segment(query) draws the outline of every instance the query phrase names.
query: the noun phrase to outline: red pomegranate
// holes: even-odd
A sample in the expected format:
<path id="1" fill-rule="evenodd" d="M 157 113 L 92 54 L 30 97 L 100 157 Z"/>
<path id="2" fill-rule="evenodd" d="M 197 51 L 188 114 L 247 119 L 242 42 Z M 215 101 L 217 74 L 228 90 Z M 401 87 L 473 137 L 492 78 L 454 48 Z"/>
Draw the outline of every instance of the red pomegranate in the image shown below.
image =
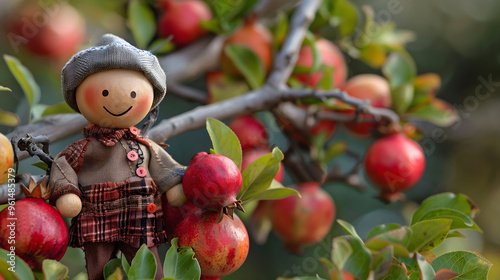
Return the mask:
<path id="1" fill-rule="evenodd" d="M 25 198 L 16 202 L 13 209 L 6 208 L 0 212 L 0 247 L 10 252 L 11 246 L 15 246 L 15 254 L 22 259 L 34 270 L 41 270 L 42 266 L 42 260 L 47 259 L 60 260 L 66 252 L 68 241 L 68 230 L 64 221 L 60 214 L 50 205 L 40 198 Z"/>
<path id="2" fill-rule="evenodd" d="M 245 170 L 246 167 L 259 158 L 270 153 L 271 151 L 267 148 L 259 148 L 261 149 L 249 150 L 243 153 L 243 156 L 241 170 Z M 281 183 L 283 180 L 284 174 L 284 170 L 283 165 L 284 164 L 280 163 L 280 168 L 277 174 L 274 178 L 277 181 Z"/>
<path id="3" fill-rule="evenodd" d="M 24 6 L 18 14 L 10 29 L 16 36 L 16 41 L 19 40 L 21 46 L 25 46 L 28 50 L 37 55 L 60 60 L 64 60 L 70 57 L 77 51 L 78 47 L 83 41 L 85 37 L 85 23 L 83 18 L 75 8 L 63 1 L 49 5 L 39 5 L 34 2 Z"/>
<path id="4" fill-rule="evenodd" d="M 183 180 L 183 191 L 188 201 L 195 206 L 202 209 L 214 211 L 221 211 L 223 207 L 228 206 L 236 202 L 236 197 L 240 191 L 242 186 L 242 178 L 240 170 L 232 160 L 222 155 L 208 154 L 205 152 L 200 152 L 192 159 L 187 168 Z"/>
<path id="5" fill-rule="evenodd" d="M 389 84 L 386 79 L 374 74 L 361 74 L 349 79 L 343 89 L 349 95 L 358 99 L 370 101 L 370 105 L 377 108 L 389 108 L 391 105 L 391 93 Z M 358 136 L 365 137 L 371 136 L 371 131 L 377 128 L 376 124 L 364 122 L 366 123 L 346 123 L 345 125 L 346 129 Z M 372 115 L 361 115 L 361 118 L 367 120 L 373 119 Z M 343 111 L 343 113 L 354 115 L 354 109 Z"/>
<path id="6" fill-rule="evenodd" d="M 247 231 L 241 220 L 235 215 L 233 220 L 224 215 L 222 221 L 218 223 L 219 213 L 205 211 L 197 209 L 189 214 L 186 218 L 179 223 L 175 232 L 175 237 L 179 238 L 178 242 L 179 246 L 188 246 L 192 248 L 199 263 L 201 268 L 201 279 L 207 279 L 215 280 L 234 272 L 242 265 L 247 256 L 249 248 L 249 240 Z"/>
<path id="7" fill-rule="evenodd" d="M 413 187 L 420 179 L 423 173 L 425 166 L 425 158 L 422 148 L 414 141 L 408 138 L 403 133 L 394 133 L 376 141 L 369 149 L 366 155 L 364 167 L 369 180 L 382 192 L 382 196 L 389 197 L 393 194 L 395 194 Z"/>
<path id="8" fill-rule="evenodd" d="M 332 76 L 335 88 L 339 88 L 343 86 L 347 76 L 347 66 L 343 54 L 337 46 L 331 42 L 323 38 L 319 38 L 316 42 L 316 46 L 321 55 L 321 61 L 322 65 L 328 66 L 334 69 Z M 299 57 L 297 61 L 296 66 L 311 68 L 313 64 L 313 56 L 311 48 L 308 46 L 303 46 L 299 52 Z M 323 78 L 323 74 L 319 72 L 315 73 L 309 74 L 294 74 L 293 77 L 314 88 Z"/>
<path id="9" fill-rule="evenodd" d="M 177 46 L 181 46 L 188 45 L 207 33 L 207 30 L 203 29 L 200 24 L 201 22 L 210 20 L 212 16 L 210 9 L 205 2 L 197 0 L 188 0 L 184 1 L 172 0 L 168 0 L 161 3 L 164 12 L 159 21 L 158 25 L 159 35 L 165 38 L 172 35 L 172 42 Z"/>
<path id="10" fill-rule="evenodd" d="M 257 21 L 255 17 L 250 17 L 245 22 L 242 27 L 225 40 L 223 47 L 223 50 L 230 45 L 238 45 L 247 47 L 253 51 L 260 59 L 265 69 L 266 73 L 270 71 L 272 63 L 272 35 L 266 28 Z M 229 57 L 222 51 L 220 62 L 222 70 L 226 73 L 235 76 L 242 76 L 239 70 L 234 65 Z"/>
<path id="11" fill-rule="evenodd" d="M 335 205 L 330 195 L 320 188 L 319 184 L 314 181 L 309 183 L 300 183 L 297 188 L 303 198 L 292 196 L 279 200 L 272 201 L 271 210 L 271 216 L 274 232 L 283 239 L 287 248 L 292 252 L 297 253 L 301 252 L 301 246 L 310 245 L 318 242 L 324 238 L 329 231 L 335 217 Z"/>
<path id="12" fill-rule="evenodd" d="M 228 124 L 229 128 L 235 133 L 239 140 L 243 151 L 249 150 L 251 149 L 268 147 L 267 134 L 265 126 L 256 118 L 252 115 L 244 115 L 235 118 Z"/>

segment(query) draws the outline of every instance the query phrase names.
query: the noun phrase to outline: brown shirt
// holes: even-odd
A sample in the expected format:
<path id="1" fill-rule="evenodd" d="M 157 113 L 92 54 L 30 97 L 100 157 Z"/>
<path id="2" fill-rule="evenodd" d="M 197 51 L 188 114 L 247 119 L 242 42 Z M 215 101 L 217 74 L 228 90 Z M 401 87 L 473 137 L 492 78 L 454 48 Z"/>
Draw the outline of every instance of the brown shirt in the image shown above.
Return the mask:
<path id="1" fill-rule="evenodd" d="M 145 138 L 139 137 L 136 129 L 131 133 L 128 129 L 124 132 L 104 128 L 94 127 L 87 128 L 84 132 L 88 137 L 72 144 L 56 157 L 52 166 L 49 183 L 54 188 L 50 200 L 53 204 L 62 195 L 68 193 L 78 194 L 82 201 L 82 212 L 73 219 L 70 231 L 70 246 L 79 247 L 88 242 L 107 242 L 122 241 L 136 247 L 146 243 L 148 247 L 158 245 L 164 242 L 164 232 L 161 219 L 162 214 L 159 196 L 182 181 L 183 166 L 179 164 L 165 151 L 157 144 Z M 103 129 L 106 135 L 102 136 Z"/>

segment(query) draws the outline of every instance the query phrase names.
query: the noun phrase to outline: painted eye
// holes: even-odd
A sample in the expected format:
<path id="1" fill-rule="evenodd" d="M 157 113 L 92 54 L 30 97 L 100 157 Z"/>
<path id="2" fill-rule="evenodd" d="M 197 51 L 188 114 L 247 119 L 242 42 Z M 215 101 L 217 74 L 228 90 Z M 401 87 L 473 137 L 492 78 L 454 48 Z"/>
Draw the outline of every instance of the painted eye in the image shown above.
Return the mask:
<path id="1" fill-rule="evenodd" d="M 109 95 L 109 91 L 107 90 L 103 90 L 102 93 L 103 96 L 105 97 Z"/>
<path id="2" fill-rule="evenodd" d="M 133 90 L 130 94 L 132 98 L 135 98 L 136 96 L 136 92 L 134 91 Z"/>

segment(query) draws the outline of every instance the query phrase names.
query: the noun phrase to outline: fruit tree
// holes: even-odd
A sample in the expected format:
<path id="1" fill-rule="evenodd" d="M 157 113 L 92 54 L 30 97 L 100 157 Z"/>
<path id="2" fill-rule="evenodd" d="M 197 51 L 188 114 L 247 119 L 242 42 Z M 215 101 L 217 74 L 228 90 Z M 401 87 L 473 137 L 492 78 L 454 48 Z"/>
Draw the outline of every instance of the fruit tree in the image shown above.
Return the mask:
<path id="1" fill-rule="evenodd" d="M 57 211 L 59 205 L 49 199 L 54 190 L 49 181 L 55 155 L 80 138 L 86 125 L 99 123 L 89 112 L 77 113 L 61 97 L 61 70 L 74 53 L 95 46 L 102 34 L 111 33 L 156 56 L 167 79 L 167 97 L 138 125 L 141 135 L 157 143 L 186 168 L 167 176 L 182 176 L 182 187 L 157 196 L 142 215 L 158 213 L 169 244 L 158 246 L 159 260 L 144 244 L 130 261 L 119 253 L 103 269 L 105 279 L 282 279 L 433 280 L 458 279 L 497 279 L 500 274 L 492 264 L 500 259 L 497 219 L 497 191 L 487 187 L 496 184 L 497 142 L 483 135 L 497 123 L 486 124 L 499 108 L 479 110 L 485 103 L 497 104 L 492 95 L 500 85 L 495 78 L 499 68 L 486 46 L 499 47 L 480 36 L 496 31 L 497 9 L 479 3 L 473 7 L 465 0 L 446 4 L 429 1 L 371 1 L 367 5 L 357 0 L 200 0 L 42 1 L 28 0 L 0 4 L 2 66 L 0 82 L 0 279 L 88 279 L 82 250 L 68 247 L 68 229 L 73 222 Z M 143 154 L 135 152 L 126 155 L 129 161 L 144 160 Z M 488 70 L 472 74 L 465 72 L 480 64 Z M 463 35 L 453 33 L 456 28 L 475 30 Z M 77 95 L 77 102 L 95 102 L 88 98 Z M 124 231 L 117 223 L 111 230 Z M 137 98 L 135 90 L 126 97 Z"/>

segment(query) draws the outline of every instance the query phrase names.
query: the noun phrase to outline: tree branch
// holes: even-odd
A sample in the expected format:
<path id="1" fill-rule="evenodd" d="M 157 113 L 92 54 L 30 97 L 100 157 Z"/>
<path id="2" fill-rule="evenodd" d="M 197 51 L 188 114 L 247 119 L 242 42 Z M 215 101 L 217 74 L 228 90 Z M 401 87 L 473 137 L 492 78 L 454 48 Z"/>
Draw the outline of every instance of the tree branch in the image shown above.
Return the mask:
<path id="1" fill-rule="evenodd" d="M 175 84 L 169 84 L 168 87 L 168 94 L 171 94 L 181 98 L 188 101 L 196 102 L 204 104 L 206 104 L 207 99 L 207 95 L 206 93 L 189 87 L 173 83 Z"/>

